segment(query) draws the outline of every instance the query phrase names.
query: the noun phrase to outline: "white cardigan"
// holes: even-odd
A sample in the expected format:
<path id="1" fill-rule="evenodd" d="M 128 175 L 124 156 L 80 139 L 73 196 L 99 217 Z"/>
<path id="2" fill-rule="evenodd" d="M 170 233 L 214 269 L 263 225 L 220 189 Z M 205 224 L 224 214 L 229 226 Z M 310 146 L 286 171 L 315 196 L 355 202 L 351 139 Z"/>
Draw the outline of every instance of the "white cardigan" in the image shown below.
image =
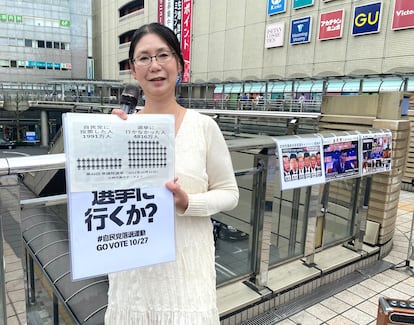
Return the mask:
<path id="1" fill-rule="evenodd" d="M 152 324 L 185 325 L 218 325 L 219 321 L 216 299 L 215 253 L 210 216 L 221 211 L 233 209 L 238 204 L 239 193 L 229 152 L 221 131 L 214 120 L 195 111 L 187 110 L 175 140 L 175 168 L 179 183 L 189 196 L 189 205 L 186 211 L 177 211 L 175 219 L 177 261 L 110 274 L 109 279 L 110 283 L 108 305 L 105 320 L 106 325 Z"/>

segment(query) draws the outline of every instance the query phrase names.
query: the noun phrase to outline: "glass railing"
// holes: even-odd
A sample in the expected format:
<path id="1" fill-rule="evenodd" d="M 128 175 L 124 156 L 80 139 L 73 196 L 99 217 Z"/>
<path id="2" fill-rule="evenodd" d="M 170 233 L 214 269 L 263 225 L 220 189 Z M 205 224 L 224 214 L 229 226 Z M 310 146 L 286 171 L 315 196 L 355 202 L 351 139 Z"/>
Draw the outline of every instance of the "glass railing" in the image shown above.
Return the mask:
<path id="1" fill-rule="evenodd" d="M 311 262 L 319 241 L 322 248 L 349 239 L 354 235 L 352 227 L 355 223 L 355 207 L 357 203 L 354 197 L 338 197 L 336 188 L 346 186 L 332 181 L 328 199 L 331 208 L 325 214 L 324 235 L 309 225 L 311 205 L 319 206 L 318 195 L 311 195 L 312 190 L 317 193 L 324 191 L 319 185 L 291 190 L 281 191 L 277 172 L 278 170 L 274 138 L 267 136 L 245 136 L 232 134 L 225 137 L 231 153 L 240 192 L 239 204 L 234 210 L 212 216 L 213 227 L 216 241 L 216 264 L 217 286 L 221 287 L 238 280 L 249 281 L 254 286 L 262 287 L 266 285 L 267 275 L 270 269 L 292 259 L 306 257 Z M 71 282 L 67 231 L 66 194 L 42 197 L 33 197 L 25 199 L 21 192 L 23 188 L 19 181 L 28 173 L 48 172 L 65 169 L 65 154 L 49 154 L 40 156 L 4 158 L 0 160 L 0 189 L 2 208 L 21 216 L 22 240 L 26 251 L 24 271 L 27 283 L 28 313 L 33 313 L 44 307 L 45 303 L 38 300 L 37 287 L 40 282 L 50 294 L 49 301 L 51 317 L 56 320 L 55 324 L 98 324 L 102 322 L 106 307 L 107 278 L 101 277 L 75 282 Z M 0 311 L 6 316 L 5 295 L 5 287 L 0 286 L 0 290 L 3 298 L 0 302 Z M 352 192 L 356 185 L 355 180 L 350 180 L 350 188 L 348 192 Z M 0 270 L 0 282 L 4 284 L 4 270 Z M 11 193 L 10 177 L 15 184 Z"/>

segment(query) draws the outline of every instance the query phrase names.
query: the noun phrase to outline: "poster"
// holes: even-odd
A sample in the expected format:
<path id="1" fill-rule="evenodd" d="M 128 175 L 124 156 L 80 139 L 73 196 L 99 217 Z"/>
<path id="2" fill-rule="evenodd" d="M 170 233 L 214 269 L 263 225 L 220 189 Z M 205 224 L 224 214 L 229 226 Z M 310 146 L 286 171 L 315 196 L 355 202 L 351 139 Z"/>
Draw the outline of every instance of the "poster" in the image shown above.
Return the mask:
<path id="1" fill-rule="evenodd" d="M 386 129 L 386 131 L 372 130 L 361 134 L 362 154 L 362 176 L 391 170 L 392 142 L 392 133 Z"/>
<path id="2" fill-rule="evenodd" d="M 63 115 L 64 147 L 66 158 L 66 172 L 68 203 L 68 215 L 72 279 L 76 280 L 158 263 L 175 260 L 174 211 L 173 195 L 165 188 L 165 182 L 174 179 L 174 115 L 130 115 L 127 120 L 121 120 L 117 115 L 71 113 L 67 113 Z"/>
<path id="3" fill-rule="evenodd" d="M 281 185 L 281 190 L 304 187 L 316 184 L 320 184 L 325 182 L 325 174 L 322 166 L 323 156 L 321 139 L 318 135 L 304 136 L 297 136 L 285 136 L 274 138 L 277 146 L 277 152 L 279 159 L 279 166 Z"/>
<path id="4" fill-rule="evenodd" d="M 344 133 L 338 133 L 336 134 L 331 133 L 327 134 L 321 134 L 323 141 L 324 165 L 326 181 L 330 181 L 335 179 L 339 179 L 360 176 L 359 149 L 359 134 L 357 133 L 352 134 Z"/>

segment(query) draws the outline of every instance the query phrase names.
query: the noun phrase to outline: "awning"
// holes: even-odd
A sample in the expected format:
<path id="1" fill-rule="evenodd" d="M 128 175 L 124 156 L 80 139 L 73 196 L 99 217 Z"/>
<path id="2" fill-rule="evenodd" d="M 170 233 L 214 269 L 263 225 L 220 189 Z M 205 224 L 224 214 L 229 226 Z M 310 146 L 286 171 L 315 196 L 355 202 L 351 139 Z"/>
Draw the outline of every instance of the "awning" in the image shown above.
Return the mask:
<path id="1" fill-rule="evenodd" d="M 251 86 L 250 90 L 248 91 L 251 93 L 261 93 L 265 92 L 265 87 L 266 89 L 265 85 L 267 84 L 263 83 L 253 83 Z"/>
<path id="2" fill-rule="evenodd" d="M 295 83 L 295 92 L 300 93 L 306 93 L 311 92 L 312 86 L 313 86 L 313 82 L 311 81 L 303 81 Z"/>
<path id="3" fill-rule="evenodd" d="M 344 92 L 351 92 L 358 93 L 360 89 L 360 81 L 359 79 L 355 79 L 353 80 L 346 80 L 342 90 Z"/>
<path id="4" fill-rule="evenodd" d="M 272 93 L 282 93 L 286 91 L 290 92 L 290 91 L 292 87 L 292 82 L 271 82 L 268 87 L 268 91 Z"/>
<path id="5" fill-rule="evenodd" d="M 414 79 L 412 79 L 410 78 L 407 83 L 407 87 L 406 91 L 413 92 L 414 92 Z"/>
<path id="6" fill-rule="evenodd" d="M 328 80 L 327 83 L 327 88 L 326 92 L 342 92 L 342 91 L 344 84 L 344 80 Z"/>
<path id="7" fill-rule="evenodd" d="M 311 92 L 316 93 L 322 93 L 323 91 L 323 84 L 324 84 L 323 80 L 317 80 L 319 81 L 314 81 L 311 89 Z"/>
<path id="8" fill-rule="evenodd" d="M 216 84 L 214 89 L 214 93 L 222 93 L 223 91 L 223 85 L 221 84 Z M 224 92 L 225 94 L 225 91 Z"/>
<path id="9" fill-rule="evenodd" d="M 314 81 L 308 81 L 296 82 L 295 85 L 295 92 L 299 93 L 322 92 L 323 90 L 323 81 L 321 80 L 318 80 Z"/>
<path id="10" fill-rule="evenodd" d="M 402 79 L 386 79 L 381 83 L 379 91 L 381 92 L 396 91 L 402 91 L 404 87 L 404 80 Z"/>
<path id="11" fill-rule="evenodd" d="M 380 86 L 382 82 L 382 80 L 380 79 L 364 79 L 363 81 L 362 90 L 364 93 L 369 92 L 379 92 Z"/>
<path id="12" fill-rule="evenodd" d="M 229 92 L 234 93 L 241 93 L 242 91 L 242 84 L 238 83 L 234 83 L 236 84 L 231 84 L 231 91 Z"/>

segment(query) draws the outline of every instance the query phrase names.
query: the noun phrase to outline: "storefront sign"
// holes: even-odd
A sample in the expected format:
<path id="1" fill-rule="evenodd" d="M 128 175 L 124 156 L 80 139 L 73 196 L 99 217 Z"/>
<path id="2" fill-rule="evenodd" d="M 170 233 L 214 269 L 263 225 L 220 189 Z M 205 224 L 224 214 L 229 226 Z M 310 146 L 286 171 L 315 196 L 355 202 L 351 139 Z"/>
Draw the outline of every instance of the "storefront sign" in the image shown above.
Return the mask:
<path id="1" fill-rule="evenodd" d="M 324 40 L 340 38 L 342 37 L 343 26 L 344 14 L 344 9 L 330 12 L 320 14 L 318 40 Z"/>
<path id="2" fill-rule="evenodd" d="M 311 23 L 312 19 L 309 15 L 308 17 L 305 17 L 297 19 L 293 19 L 291 22 L 290 40 L 290 44 L 295 44 L 306 43 L 310 42 L 311 27 Z"/>
<path id="3" fill-rule="evenodd" d="M 284 22 L 279 22 L 277 23 L 271 24 L 266 27 L 265 45 L 265 49 L 266 48 L 280 47 L 284 45 L 284 34 L 285 26 Z"/>
<path id="4" fill-rule="evenodd" d="M 382 4 L 381 2 L 378 2 L 369 4 L 355 7 L 354 12 L 353 20 L 352 35 L 361 35 L 374 33 L 378 33 L 380 29 L 380 25 Z"/>
<path id="5" fill-rule="evenodd" d="M 286 10 L 286 0 L 268 0 L 268 15 L 271 15 L 285 12 Z"/>
<path id="6" fill-rule="evenodd" d="M 414 0 L 395 0 L 395 4 L 393 13 L 392 28 L 394 30 L 412 28 L 414 27 Z"/>
<path id="7" fill-rule="evenodd" d="M 184 60 L 184 70 L 182 78 L 181 77 L 182 82 L 190 82 L 190 73 L 191 45 L 192 23 L 192 0 L 182 0 L 182 33 L 181 42 L 182 52 Z"/>
<path id="8" fill-rule="evenodd" d="M 292 5 L 293 3 L 293 9 L 298 9 L 304 7 L 310 6 L 313 5 L 314 1 L 315 0 L 293 0 Z"/>

